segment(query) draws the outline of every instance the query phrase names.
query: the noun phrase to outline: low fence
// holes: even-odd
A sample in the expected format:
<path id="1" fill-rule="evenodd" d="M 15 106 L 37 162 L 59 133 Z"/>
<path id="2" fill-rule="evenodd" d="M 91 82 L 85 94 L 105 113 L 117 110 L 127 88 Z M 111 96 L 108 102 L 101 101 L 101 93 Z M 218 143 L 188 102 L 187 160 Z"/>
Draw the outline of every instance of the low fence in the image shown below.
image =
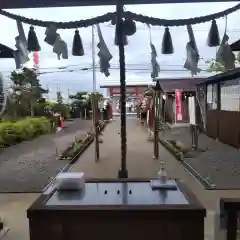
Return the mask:
<path id="1" fill-rule="evenodd" d="M 206 120 L 206 132 L 208 136 L 213 138 L 218 139 L 222 142 L 237 148 L 240 148 L 240 112 L 233 111 L 213 110 L 209 110 L 207 111 Z"/>

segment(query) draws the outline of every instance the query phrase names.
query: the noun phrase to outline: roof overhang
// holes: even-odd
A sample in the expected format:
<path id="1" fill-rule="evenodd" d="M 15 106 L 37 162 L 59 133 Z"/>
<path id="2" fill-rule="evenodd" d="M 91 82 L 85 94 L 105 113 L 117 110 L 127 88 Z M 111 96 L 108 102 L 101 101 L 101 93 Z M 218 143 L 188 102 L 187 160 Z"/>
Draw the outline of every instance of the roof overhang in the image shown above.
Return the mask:
<path id="1" fill-rule="evenodd" d="M 89 6 L 112 5 L 116 5 L 117 2 L 121 1 L 124 5 L 129 4 L 154 4 L 175 3 L 194 3 L 215 2 L 233 2 L 235 1 L 213 0 L 11 0 L 9 1 L 0 1 L 0 9 L 5 9 L 26 8 L 34 8 L 53 7 L 57 7 L 78 6 Z"/>
<path id="2" fill-rule="evenodd" d="M 240 51 L 240 40 L 236 40 L 238 41 L 232 43 L 230 46 L 232 51 Z"/>
<path id="3" fill-rule="evenodd" d="M 196 91 L 196 87 L 197 85 L 206 81 L 206 78 L 200 77 L 190 78 L 184 77 L 186 78 L 181 77 L 183 78 L 162 79 L 155 79 L 155 81 L 159 81 L 163 91 L 166 92 L 173 92 L 177 89 L 181 89 L 185 92 L 192 92 Z"/>
<path id="4" fill-rule="evenodd" d="M 221 82 L 226 81 L 232 80 L 240 77 L 240 68 L 235 68 L 235 69 L 222 73 L 214 75 L 205 79 L 205 81 L 201 84 L 201 83 L 198 85 L 206 84 L 212 84 Z"/>

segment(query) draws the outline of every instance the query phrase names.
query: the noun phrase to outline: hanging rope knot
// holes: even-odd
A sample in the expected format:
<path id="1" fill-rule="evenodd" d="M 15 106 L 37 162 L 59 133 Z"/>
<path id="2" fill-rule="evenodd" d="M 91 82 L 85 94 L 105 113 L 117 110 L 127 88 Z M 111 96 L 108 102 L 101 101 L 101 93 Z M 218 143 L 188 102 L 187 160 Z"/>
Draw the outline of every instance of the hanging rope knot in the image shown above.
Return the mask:
<path id="1" fill-rule="evenodd" d="M 131 19 L 125 19 L 123 22 L 123 30 L 125 35 L 130 36 L 134 35 L 136 32 L 136 23 Z"/>
<path id="2" fill-rule="evenodd" d="M 111 25 L 116 25 L 116 16 L 114 16 L 111 21 Z"/>

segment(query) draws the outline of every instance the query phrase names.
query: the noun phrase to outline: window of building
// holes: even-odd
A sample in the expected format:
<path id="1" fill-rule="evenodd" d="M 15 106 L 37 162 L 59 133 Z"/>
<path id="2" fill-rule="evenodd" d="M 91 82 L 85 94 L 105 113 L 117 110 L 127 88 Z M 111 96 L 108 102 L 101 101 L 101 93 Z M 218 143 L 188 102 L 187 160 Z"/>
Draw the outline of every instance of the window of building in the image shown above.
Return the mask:
<path id="1" fill-rule="evenodd" d="M 217 109 L 217 84 L 211 84 L 207 85 L 207 108 L 210 109 Z"/>
<path id="2" fill-rule="evenodd" d="M 212 105 L 213 103 L 212 107 L 213 109 L 217 109 L 218 98 L 217 95 L 218 88 L 217 84 L 213 84 L 212 89 L 212 103 L 213 101 Z"/>
<path id="3" fill-rule="evenodd" d="M 234 111 L 240 111 L 240 77 L 239 79 L 235 79 L 221 83 L 221 110 Z"/>
<path id="4" fill-rule="evenodd" d="M 212 109 L 212 101 L 213 103 L 212 94 L 212 84 L 208 84 L 210 85 L 207 85 L 207 107 L 208 109 Z"/>

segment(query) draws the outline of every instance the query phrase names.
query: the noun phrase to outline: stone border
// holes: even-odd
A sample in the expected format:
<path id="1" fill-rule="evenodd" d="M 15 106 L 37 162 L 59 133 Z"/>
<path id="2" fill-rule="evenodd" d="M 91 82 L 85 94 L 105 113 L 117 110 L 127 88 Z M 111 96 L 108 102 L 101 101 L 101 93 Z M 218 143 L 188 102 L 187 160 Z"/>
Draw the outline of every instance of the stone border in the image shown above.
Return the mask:
<path id="1" fill-rule="evenodd" d="M 186 171 L 188 171 L 191 176 L 192 176 L 201 183 L 206 190 L 216 190 L 215 186 L 209 182 L 203 177 L 184 160 L 184 153 L 179 149 L 174 147 L 169 141 L 159 138 L 159 141 L 162 146 L 171 154 L 180 162 Z M 142 127 L 144 131 L 148 132 L 148 130 L 140 123 L 139 123 Z"/>
<path id="2" fill-rule="evenodd" d="M 66 148 L 63 152 L 58 158 L 58 160 L 67 160 L 72 161 L 73 159 L 74 158 L 81 154 L 82 151 L 86 148 L 93 138 L 93 134 L 91 132 L 90 134 L 86 133 L 84 139 L 82 139 L 76 140 L 77 144 L 79 144 L 78 148 L 74 150 L 72 145 Z M 73 156 L 66 156 L 69 151 L 71 151 L 72 149 L 73 153 L 74 151 Z"/>
<path id="3" fill-rule="evenodd" d="M 76 162 L 84 152 L 91 144 L 94 140 L 94 135 L 92 134 L 85 138 L 86 140 L 85 144 L 83 144 L 75 156 L 74 155 L 70 161 L 69 159 L 69 163 L 61 169 L 58 173 L 68 172 L 69 170 Z M 42 192 L 45 192 L 53 183 L 53 182 L 56 178 L 56 176 L 55 175 L 50 181 L 44 188 Z M 103 124 L 101 129 L 100 130 L 101 133 L 105 128 L 108 125 L 109 121 L 103 121 Z M 59 161 L 61 161 L 60 159 Z"/>
<path id="4" fill-rule="evenodd" d="M 64 158 L 60 156 L 59 160 L 69 160 L 71 164 L 73 164 L 75 163 L 74 160 L 80 157 L 80 156 L 88 147 L 93 141 L 94 139 L 94 135 L 91 131 L 90 133 L 86 132 L 87 136 L 82 140 L 79 147 L 76 151 L 76 154 L 72 157 L 71 158 L 71 159 Z M 100 133 L 103 131 L 108 123 L 108 122 L 103 121 L 101 126 Z M 68 147 L 68 148 L 64 150 L 63 155 L 64 153 L 64 152 L 68 150 L 70 148 L 72 148 L 72 146 Z"/>
<path id="5" fill-rule="evenodd" d="M 179 161 L 185 169 L 185 170 L 189 172 L 190 176 L 191 175 L 197 180 L 201 183 L 206 190 L 216 190 L 215 186 L 208 181 L 199 173 L 189 164 L 184 160 L 184 154 L 181 150 L 176 148 L 168 141 L 160 139 L 160 143 Z"/>
<path id="6" fill-rule="evenodd" d="M 174 147 L 174 145 L 169 142 L 169 141 L 161 139 L 160 137 L 159 140 L 159 141 L 163 147 L 164 146 L 178 161 L 183 162 L 184 160 L 184 156 L 183 152 L 179 149 Z"/>
<path id="7" fill-rule="evenodd" d="M 169 142 L 160 138 L 159 137 L 159 141 L 161 144 L 162 145 L 176 158 L 178 159 L 176 160 L 183 161 L 183 154 L 182 152 L 180 153 L 179 149 L 174 148 L 174 146 Z M 144 131 L 148 132 L 148 129 L 139 121 L 138 120 L 138 124 L 142 127 Z"/>

